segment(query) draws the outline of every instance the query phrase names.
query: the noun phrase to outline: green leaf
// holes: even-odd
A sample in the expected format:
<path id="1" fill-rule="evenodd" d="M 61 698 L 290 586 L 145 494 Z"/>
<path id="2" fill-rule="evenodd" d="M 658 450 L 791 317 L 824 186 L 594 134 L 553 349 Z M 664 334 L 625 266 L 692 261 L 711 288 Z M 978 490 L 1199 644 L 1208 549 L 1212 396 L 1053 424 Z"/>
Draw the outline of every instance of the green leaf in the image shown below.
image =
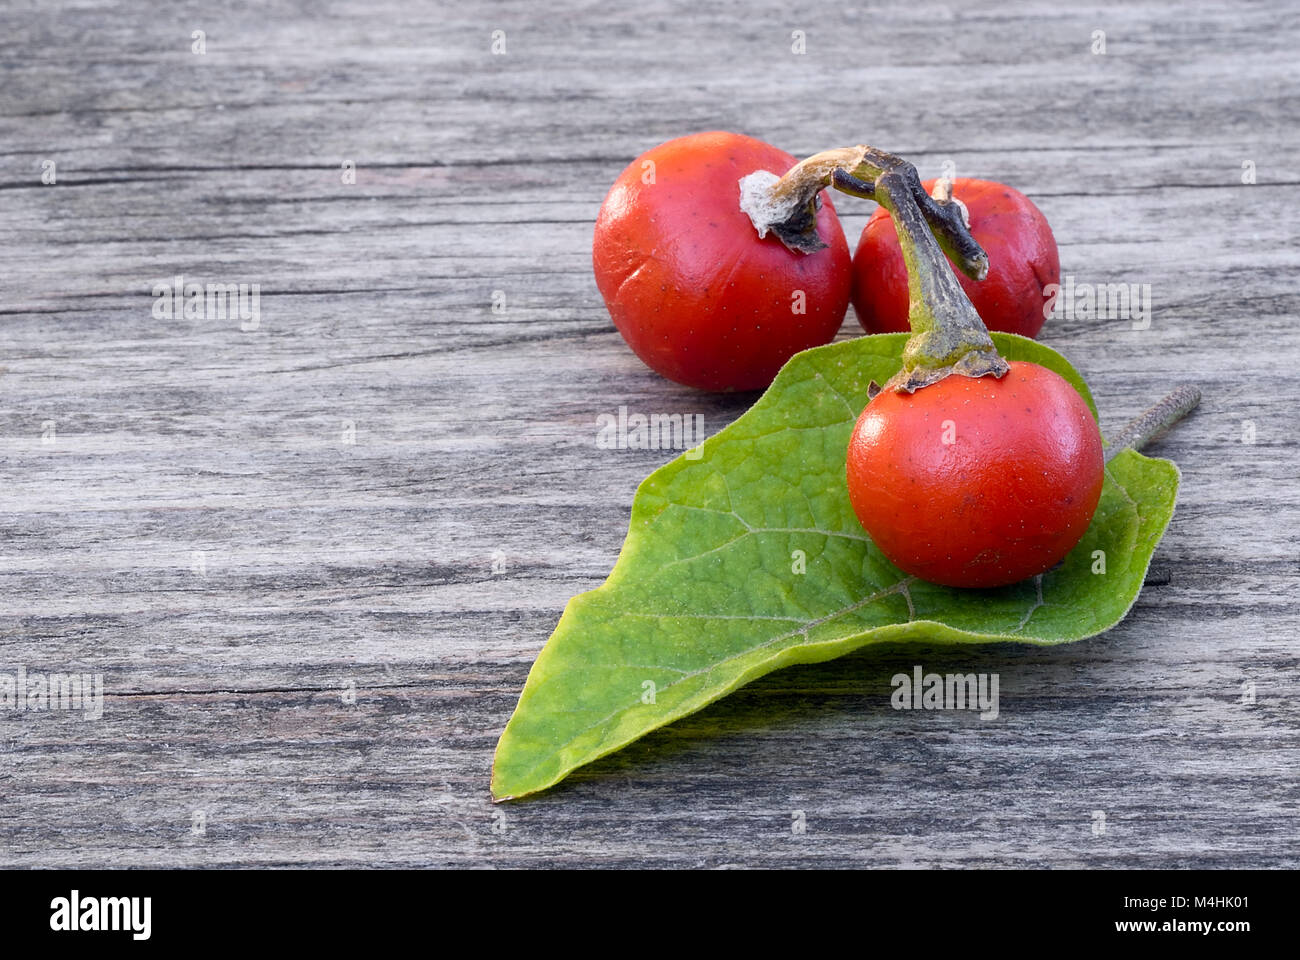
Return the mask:
<path id="1" fill-rule="evenodd" d="M 704 444 L 701 459 L 678 458 L 646 478 L 635 496 L 627 539 L 612 573 L 601 587 L 573 598 L 534 666 L 497 748 L 491 782 L 494 798 L 508 799 L 543 790 L 580 767 L 783 666 L 829 660 L 871 643 L 921 638 L 929 642 L 1058 644 L 1096 635 L 1122 620 L 1139 593 L 1152 554 L 1172 516 L 1179 477 L 1175 464 L 1126 450 L 1109 462 L 1101 501 L 1088 531 L 1061 566 L 1040 577 L 1004 588 L 977 591 L 941 587 L 905 576 L 869 541 L 849 504 L 844 476 L 847 442 L 872 380 L 882 384 L 898 369 L 906 334 L 868 336 L 795 355 L 752 409 Z M 1097 412 L 1085 383 L 1062 356 L 1031 339 L 993 334 L 1003 357 L 1040 363 L 1065 377 Z M 1105 573 L 1094 573 L 1097 551 L 1104 551 Z M 795 572 L 801 550 L 806 572 Z"/>

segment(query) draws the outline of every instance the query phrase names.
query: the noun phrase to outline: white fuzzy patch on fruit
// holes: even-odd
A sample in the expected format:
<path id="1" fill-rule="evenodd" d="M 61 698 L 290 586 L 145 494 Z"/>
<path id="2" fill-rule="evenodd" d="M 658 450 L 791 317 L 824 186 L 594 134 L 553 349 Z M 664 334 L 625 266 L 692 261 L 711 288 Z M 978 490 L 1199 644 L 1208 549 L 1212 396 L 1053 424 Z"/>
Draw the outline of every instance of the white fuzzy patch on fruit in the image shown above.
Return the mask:
<path id="1" fill-rule="evenodd" d="M 765 237 L 772 226 L 786 221 L 794 214 L 797 203 L 792 201 L 780 202 L 773 198 L 773 187 L 781 178 L 769 171 L 759 170 L 739 179 L 740 195 L 740 209 L 747 214 L 757 231 L 760 238 Z"/>

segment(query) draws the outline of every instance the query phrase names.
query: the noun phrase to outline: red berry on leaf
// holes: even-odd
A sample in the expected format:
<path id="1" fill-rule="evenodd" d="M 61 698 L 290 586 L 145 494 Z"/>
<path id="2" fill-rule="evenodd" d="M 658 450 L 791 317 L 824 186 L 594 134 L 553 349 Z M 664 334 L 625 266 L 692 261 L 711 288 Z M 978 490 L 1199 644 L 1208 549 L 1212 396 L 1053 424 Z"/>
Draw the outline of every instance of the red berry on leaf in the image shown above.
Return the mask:
<path id="1" fill-rule="evenodd" d="M 1086 532 L 1100 499 L 1105 469 L 1100 432 L 1087 401 L 1064 378 L 1043 366 L 1003 359 L 945 251 L 961 263 L 962 275 L 984 277 L 995 260 L 973 235 L 974 211 L 967 221 L 946 189 L 931 195 L 905 160 L 867 147 L 832 154 L 831 182 L 844 191 L 876 199 L 890 215 L 905 268 L 907 340 L 899 369 L 865 406 L 849 440 L 846 458 L 847 493 L 855 513 L 879 551 L 905 573 L 946 586 L 978 588 L 1004 586 L 1047 571 L 1075 547 Z"/>
<path id="2" fill-rule="evenodd" d="M 1050 569 L 1076 545 L 1088 527 L 1100 497 L 1103 481 L 1103 448 L 1098 426 L 1081 395 L 1058 374 L 1033 363 L 1014 362 L 1002 378 L 952 375 L 912 393 L 883 390 L 863 409 L 850 440 L 846 459 L 849 498 L 861 524 L 888 559 L 905 572 L 929 581 L 953 587 L 992 587 L 1014 583 Z"/>
<path id="3" fill-rule="evenodd" d="M 954 269 L 960 284 L 986 326 L 991 330 L 1036 337 L 1053 305 L 1048 286 L 1060 282 L 1059 252 L 1046 218 L 1026 195 L 1002 183 L 960 177 L 953 181 L 952 195 L 964 203 L 969 213 L 969 231 L 989 255 L 989 272 L 983 281 L 974 281 Z M 853 264 L 853 302 L 860 324 L 869 333 L 908 332 L 909 291 L 907 273 L 894 222 L 883 206 L 874 211 L 860 237 Z M 937 181 L 924 181 L 925 192 L 930 192 Z"/>
<path id="4" fill-rule="evenodd" d="M 762 169 L 781 176 L 795 164 L 795 157 L 761 141 L 734 133 L 708 132 L 679 138 L 657 146 L 638 158 L 619 175 L 600 209 L 595 230 L 592 259 L 597 283 L 615 325 L 632 350 L 652 369 L 679 383 L 712 391 L 751 390 L 766 388 L 782 365 L 796 352 L 831 341 L 840 328 L 849 300 L 851 261 L 841 227 L 829 200 L 824 198 L 816 215 L 816 234 L 826 247 L 811 253 L 792 251 L 773 235 L 760 238 L 748 215 L 741 210 L 739 180 Z"/>

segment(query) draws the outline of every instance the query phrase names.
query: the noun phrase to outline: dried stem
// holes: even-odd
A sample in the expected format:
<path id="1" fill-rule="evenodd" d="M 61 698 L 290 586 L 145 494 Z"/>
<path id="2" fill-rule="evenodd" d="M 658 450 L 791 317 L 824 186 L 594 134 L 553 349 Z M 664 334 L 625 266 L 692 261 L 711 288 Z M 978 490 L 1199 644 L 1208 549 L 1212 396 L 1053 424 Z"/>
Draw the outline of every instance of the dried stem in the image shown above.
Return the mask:
<path id="1" fill-rule="evenodd" d="M 1010 367 L 997 353 L 988 332 L 950 267 L 949 258 L 973 279 L 984 279 L 988 269 L 988 256 L 970 233 L 968 211 L 952 197 L 950 189 L 937 190 L 934 197 L 926 193 L 913 165 L 896 156 L 865 145 L 827 150 L 802 161 L 780 178 L 766 171 L 756 172 L 740 180 L 741 205 L 762 237 L 771 229 L 791 250 L 811 253 L 825 246 L 816 232 L 817 196 L 827 185 L 847 194 L 876 200 L 893 216 L 909 277 L 909 323 L 913 334 L 903 353 L 903 368 L 884 388 L 912 392 L 954 373 L 970 376 L 1003 376 Z"/>
<path id="2" fill-rule="evenodd" d="M 1182 384 L 1161 401 L 1130 422 L 1111 441 L 1106 456 L 1107 463 L 1125 449 L 1139 450 L 1163 434 L 1198 405 L 1202 396 L 1200 389 L 1192 384 Z"/>
<path id="3" fill-rule="evenodd" d="M 886 172 L 916 172 L 910 163 L 897 156 L 863 145 L 826 150 L 801 161 L 780 178 L 764 170 L 741 179 L 741 207 L 750 217 L 761 237 L 772 231 L 792 250 L 809 254 L 826 246 L 816 232 L 817 197 L 828 186 L 853 196 L 878 200 L 875 181 Z M 908 188 L 945 253 L 972 279 L 983 280 L 988 272 L 988 257 L 969 231 L 969 214 L 961 202 L 936 190 L 934 197 L 925 193 L 918 176 L 909 178 Z"/>

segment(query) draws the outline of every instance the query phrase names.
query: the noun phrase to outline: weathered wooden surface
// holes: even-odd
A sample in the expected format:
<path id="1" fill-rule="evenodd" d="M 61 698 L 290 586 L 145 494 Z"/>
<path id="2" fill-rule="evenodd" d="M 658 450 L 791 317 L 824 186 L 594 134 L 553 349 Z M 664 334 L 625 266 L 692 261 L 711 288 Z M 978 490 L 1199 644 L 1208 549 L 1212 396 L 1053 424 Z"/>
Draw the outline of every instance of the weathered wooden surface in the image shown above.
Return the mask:
<path id="1" fill-rule="evenodd" d="M 0 10 L 0 439 L 0 670 L 102 672 L 107 696 L 99 722 L 64 713 L 0 712 L 0 862 L 12 865 L 1296 865 L 1300 860 L 1297 705 L 1297 240 L 1297 21 L 1285 5 L 973 3 L 866 11 L 770 3 L 714 11 L 692 4 L 313 4 L 284 0 L 216 12 L 207 5 L 45 4 Z M 778 674 L 585 770 L 533 801 L 493 808 L 486 797 L 491 752 L 531 663 L 571 594 L 599 585 L 618 553 L 635 484 L 667 454 L 595 449 L 596 415 L 617 410 L 703 414 L 710 434 L 743 412 L 751 397 L 707 397 L 663 381 L 635 360 L 609 324 L 589 270 L 591 224 L 605 189 L 630 158 L 662 139 L 710 127 L 740 129 L 798 153 L 865 140 L 912 158 L 927 177 L 952 160 L 960 174 L 1004 179 L 1031 194 L 1055 226 L 1065 271 L 1081 282 L 1149 282 L 1155 311 L 1147 331 L 1124 320 L 1054 320 L 1043 336 L 1087 375 L 1111 430 L 1184 378 L 1206 386 L 1204 408 L 1153 450 L 1183 467 L 1181 503 L 1143 596 L 1125 623 L 1097 639 L 1054 650 L 894 648 Z M 911 666 L 1001 674 L 1001 717 L 891 711 L 888 677 Z M 151 285 L 178 274 L 205 282 L 260 282 L 261 324 L 153 318 Z M 852 243 L 871 204 L 839 203 Z M 42 160 L 56 160 L 57 184 L 41 184 Z M 207 54 L 190 52 L 194 29 L 206 31 Z M 791 53 L 792 31 L 806 31 L 807 53 Z M 492 31 L 506 31 L 506 54 L 492 55 Z M 340 182 L 344 160 L 357 163 L 356 185 Z"/>

